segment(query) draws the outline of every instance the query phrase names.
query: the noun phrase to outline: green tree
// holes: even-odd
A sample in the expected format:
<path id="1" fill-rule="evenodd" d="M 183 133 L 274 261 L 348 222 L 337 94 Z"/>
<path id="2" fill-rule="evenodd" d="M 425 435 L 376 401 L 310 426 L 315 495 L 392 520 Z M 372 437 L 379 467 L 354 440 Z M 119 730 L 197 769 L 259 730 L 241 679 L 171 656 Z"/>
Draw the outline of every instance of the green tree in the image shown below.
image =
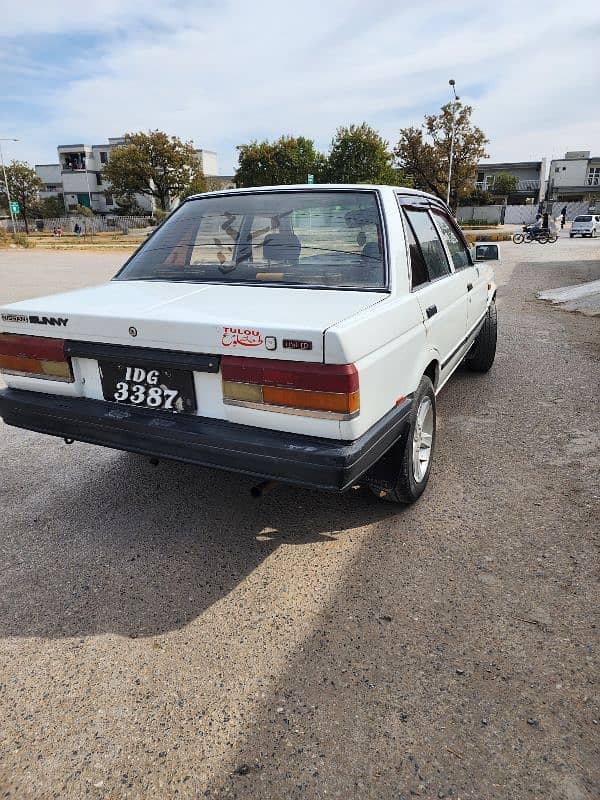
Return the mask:
<path id="1" fill-rule="evenodd" d="M 517 190 L 518 182 L 519 182 L 517 177 L 506 172 L 502 172 L 495 176 L 491 189 L 492 194 L 498 196 L 503 196 L 505 197 L 513 193 Z"/>
<path id="2" fill-rule="evenodd" d="M 285 185 L 306 183 L 308 174 L 313 174 L 317 182 L 322 175 L 325 159 L 315 148 L 313 141 L 304 137 L 282 136 L 273 142 L 266 141 L 260 142 L 254 141 L 248 144 L 238 146 L 238 168 L 235 175 L 235 181 L 238 186 L 245 187 L 272 185 Z"/>
<path id="3" fill-rule="evenodd" d="M 339 127 L 332 141 L 330 153 L 327 160 L 326 173 L 328 181 L 338 183 L 370 183 L 400 185 L 406 185 L 406 178 L 401 171 L 394 168 L 394 157 L 388 148 L 388 143 L 372 128 L 364 122 L 360 125 L 351 125 L 347 127 Z"/>
<path id="4" fill-rule="evenodd" d="M 140 207 L 133 193 L 129 193 L 124 195 L 113 197 L 118 208 L 113 212 L 119 215 L 134 216 L 148 214 L 145 210 Z"/>
<path id="5" fill-rule="evenodd" d="M 432 193 L 445 200 L 447 189 L 448 171 L 453 127 L 454 139 L 450 201 L 452 206 L 456 207 L 458 199 L 472 191 L 478 163 L 487 156 L 485 146 L 488 141 L 482 130 L 471 122 L 472 107 L 455 101 L 443 105 L 439 114 L 426 115 L 424 123 L 420 128 L 412 127 L 401 129 L 398 143 L 394 151 L 398 164 L 413 180 L 416 187 Z"/>
<path id="6" fill-rule="evenodd" d="M 80 216 L 89 217 L 93 217 L 93 211 L 87 206 L 78 204 L 73 208 L 73 213 Z"/>
<path id="7" fill-rule="evenodd" d="M 207 181 L 204 175 L 200 175 L 195 177 L 182 191 L 179 196 L 181 200 L 196 194 L 200 194 L 207 191 Z"/>
<path id="8" fill-rule="evenodd" d="M 57 218 L 65 216 L 65 210 L 63 201 L 62 197 L 50 197 L 46 198 L 42 201 L 40 210 L 43 217 L 48 218 Z"/>
<path id="9" fill-rule="evenodd" d="M 485 206 L 493 204 L 494 200 L 489 191 L 475 187 L 467 194 L 461 196 L 461 204 L 469 206 Z"/>
<path id="10" fill-rule="evenodd" d="M 160 208 L 164 210 L 168 208 L 172 199 L 179 197 L 186 187 L 203 177 L 202 168 L 196 152 L 191 142 L 183 142 L 177 137 L 156 130 L 146 133 L 141 132 L 126 134 L 124 144 L 112 150 L 109 160 L 103 171 L 103 178 L 110 183 L 112 192 L 118 197 L 126 198 L 139 193 L 154 198 Z"/>
<path id="11" fill-rule="evenodd" d="M 6 168 L 6 180 L 11 200 L 19 202 L 20 210 L 24 220 L 26 232 L 29 233 L 28 218 L 39 211 L 39 192 L 44 189 L 44 185 L 34 170 L 25 162 L 13 160 Z M 7 202 L 7 189 L 2 172 L 0 170 L 0 194 L 4 195 L 5 203 Z"/>

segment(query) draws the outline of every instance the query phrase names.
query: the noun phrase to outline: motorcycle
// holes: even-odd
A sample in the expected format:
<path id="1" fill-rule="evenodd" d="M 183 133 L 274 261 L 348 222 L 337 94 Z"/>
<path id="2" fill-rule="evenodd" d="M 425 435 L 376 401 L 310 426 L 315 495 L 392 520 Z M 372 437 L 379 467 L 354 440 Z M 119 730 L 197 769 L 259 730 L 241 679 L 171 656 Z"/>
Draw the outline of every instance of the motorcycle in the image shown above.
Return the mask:
<path id="1" fill-rule="evenodd" d="M 513 242 L 519 244 L 524 242 L 529 243 L 535 241 L 541 244 L 554 243 L 558 240 L 558 234 L 552 232 L 547 228 L 538 228 L 534 229 L 532 225 L 525 225 L 523 228 L 523 233 L 514 234 L 512 238 Z"/>

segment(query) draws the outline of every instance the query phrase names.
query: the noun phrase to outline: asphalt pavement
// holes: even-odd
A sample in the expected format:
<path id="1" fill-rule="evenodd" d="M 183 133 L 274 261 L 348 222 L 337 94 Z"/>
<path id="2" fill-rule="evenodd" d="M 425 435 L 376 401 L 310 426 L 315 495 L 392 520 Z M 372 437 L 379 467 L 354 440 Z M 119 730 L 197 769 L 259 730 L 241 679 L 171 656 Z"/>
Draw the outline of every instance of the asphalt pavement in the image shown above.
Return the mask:
<path id="1" fill-rule="evenodd" d="M 600 528 L 599 321 L 537 300 L 536 292 L 600 278 L 600 242 L 563 239 L 553 245 L 503 243 L 498 268 L 499 347 L 495 365 L 486 376 L 459 371 L 439 396 L 439 430 L 431 482 L 420 502 L 406 509 L 386 504 L 361 491 L 339 496 L 282 486 L 257 501 L 250 497 L 251 479 L 174 463 L 151 464 L 141 457 L 0 426 L 0 798 L 338 798 L 342 800 L 434 798 L 591 800 L 600 796 L 600 709 L 598 699 L 598 535 Z M 0 303 L 103 281 L 115 271 L 122 254 L 0 250 Z"/>

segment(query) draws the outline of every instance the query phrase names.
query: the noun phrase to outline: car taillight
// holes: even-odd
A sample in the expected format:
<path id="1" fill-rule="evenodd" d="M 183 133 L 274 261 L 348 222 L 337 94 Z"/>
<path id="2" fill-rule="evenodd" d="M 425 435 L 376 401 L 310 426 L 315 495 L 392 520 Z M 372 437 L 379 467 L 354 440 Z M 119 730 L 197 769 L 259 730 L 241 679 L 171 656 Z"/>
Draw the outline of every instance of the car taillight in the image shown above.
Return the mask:
<path id="1" fill-rule="evenodd" d="M 0 338 L 0 371 L 10 374 L 47 379 L 72 382 L 73 378 L 71 367 L 65 352 L 65 341 L 60 339 L 1 333 Z"/>
<path id="2" fill-rule="evenodd" d="M 354 364 L 344 365 L 329 365 L 232 356 L 223 356 L 221 362 L 223 393 L 224 403 L 287 413 L 294 413 L 348 420 L 359 412 L 360 402 L 358 372 Z"/>

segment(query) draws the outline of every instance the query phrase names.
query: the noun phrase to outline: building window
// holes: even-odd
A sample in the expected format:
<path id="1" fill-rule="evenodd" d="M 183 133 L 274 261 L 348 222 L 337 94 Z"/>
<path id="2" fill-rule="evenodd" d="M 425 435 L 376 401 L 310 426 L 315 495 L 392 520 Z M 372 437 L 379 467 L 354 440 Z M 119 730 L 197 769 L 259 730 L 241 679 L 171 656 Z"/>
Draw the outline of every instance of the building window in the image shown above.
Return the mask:
<path id="1" fill-rule="evenodd" d="M 85 153 L 81 152 L 74 152 L 64 154 L 64 168 L 70 170 L 82 170 L 86 169 L 86 158 Z"/>
<path id="2" fill-rule="evenodd" d="M 102 164 L 106 164 L 107 162 L 107 152 L 105 151 L 100 151 L 100 160 Z"/>
<path id="3" fill-rule="evenodd" d="M 100 186 L 102 183 L 102 177 L 101 173 L 97 172 L 98 173 L 95 173 L 97 185 Z"/>
<path id="4" fill-rule="evenodd" d="M 113 205 L 113 198 L 111 194 L 106 193 L 105 196 L 105 202 L 107 206 Z"/>
<path id="5" fill-rule="evenodd" d="M 590 167 L 587 179 L 587 184 L 591 186 L 596 186 L 600 185 L 600 166 L 595 167 Z"/>

